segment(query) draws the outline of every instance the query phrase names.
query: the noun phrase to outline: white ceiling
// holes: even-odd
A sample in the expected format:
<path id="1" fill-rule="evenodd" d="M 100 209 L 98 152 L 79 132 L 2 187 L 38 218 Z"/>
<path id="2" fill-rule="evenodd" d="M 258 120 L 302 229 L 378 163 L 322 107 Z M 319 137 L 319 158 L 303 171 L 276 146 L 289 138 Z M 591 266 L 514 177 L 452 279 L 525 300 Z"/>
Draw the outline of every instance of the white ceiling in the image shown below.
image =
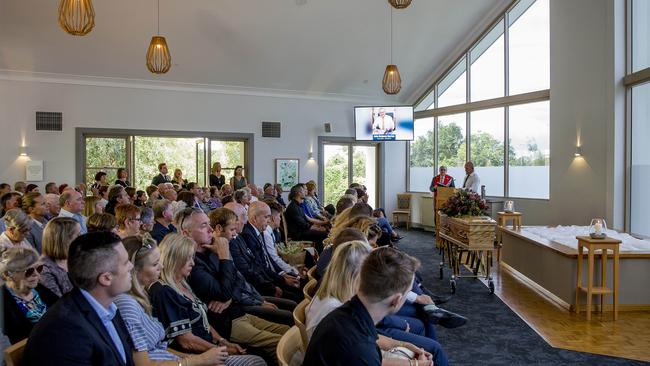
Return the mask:
<path id="1" fill-rule="evenodd" d="M 145 52 L 151 37 L 156 31 L 156 2 L 152 0 L 95 0 L 96 26 L 86 37 L 74 37 L 61 30 L 57 22 L 58 0 L 0 0 L 0 69 L 44 73 L 141 80 L 153 80 L 218 87 L 324 95 L 349 96 L 371 99 L 384 98 L 380 83 L 385 66 L 390 61 L 389 42 L 389 4 L 384 0 L 160 0 L 160 33 L 167 38 L 174 64 L 168 74 L 160 76 L 149 73 L 145 65 Z M 403 87 L 397 99 L 402 102 L 407 101 L 449 58 L 476 28 L 477 24 L 486 22 L 496 9 L 503 6 L 511 0 L 414 0 L 410 8 L 393 11 L 393 61 L 399 66 Z"/>

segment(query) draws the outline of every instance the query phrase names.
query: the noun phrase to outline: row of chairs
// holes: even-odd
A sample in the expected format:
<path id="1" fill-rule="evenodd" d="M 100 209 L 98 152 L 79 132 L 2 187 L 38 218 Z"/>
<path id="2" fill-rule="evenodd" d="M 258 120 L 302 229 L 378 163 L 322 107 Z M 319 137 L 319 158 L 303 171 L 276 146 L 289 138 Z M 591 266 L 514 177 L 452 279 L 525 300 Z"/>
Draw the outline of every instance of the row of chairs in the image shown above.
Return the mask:
<path id="1" fill-rule="evenodd" d="M 305 309 L 315 294 L 317 286 L 317 281 L 314 276 L 316 268 L 314 265 L 308 272 L 308 282 L 303 289 L 305 298 L 294 310 L 293 314 L 296 325 L 289 330 L 281 339 L 277 348 L 277 353 L 281 366 L 288 366 L 294 354 L 300 351 L 304 354 L 307 348 L 308 340 L 305 322 Z M 25 339 L 5 349 L 4 356 L 5 362 L 7 366 L 19 366 L 22 364 L 23 354 L 27 339 Z"/>
<path id="2" fill-rule="evenodd" d="M 314 276 L 316 265 L 308 271 L 308 282 L 303 289 L 305 299 L 297 305 L 293 312 L 294 321 L 296 325 L 291 327 L 289 331 L 285 333 L 278 344 L 277 351 L 277 356 L 281 366 L 290 366 L 292 358 L 299 353 L 304 354 L 307 348 L 308 342 L 308 338 L 306 330 L 306 318 L 305 314 L 306 308 L 315 294 L 318 282 Z"/>

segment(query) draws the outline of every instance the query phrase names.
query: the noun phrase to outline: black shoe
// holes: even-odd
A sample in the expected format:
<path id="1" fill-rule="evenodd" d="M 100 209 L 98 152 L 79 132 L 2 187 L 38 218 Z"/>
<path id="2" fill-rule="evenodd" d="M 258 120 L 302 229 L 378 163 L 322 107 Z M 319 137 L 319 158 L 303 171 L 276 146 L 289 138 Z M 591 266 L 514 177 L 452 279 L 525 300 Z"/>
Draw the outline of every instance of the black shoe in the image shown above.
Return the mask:
<path id="1" fill-rule="evenodd" d="M 446 328 L 450 329 L 459 327 L 465 324 L 469 320 L 462 316 L 448 311 L 441 308 L 437 308 L 436 310 L 426 312 L 429 317 L 430 321 L 434 324 L 438 324 Z"/>
<path id="2" fill-rule="evenodd" d="M 435 305 L 439 305 L 448 302 L 451 298 L 451 296 L 440 296 L 432 295 L 434 296 L 430 296 L 433 301 Z"/>

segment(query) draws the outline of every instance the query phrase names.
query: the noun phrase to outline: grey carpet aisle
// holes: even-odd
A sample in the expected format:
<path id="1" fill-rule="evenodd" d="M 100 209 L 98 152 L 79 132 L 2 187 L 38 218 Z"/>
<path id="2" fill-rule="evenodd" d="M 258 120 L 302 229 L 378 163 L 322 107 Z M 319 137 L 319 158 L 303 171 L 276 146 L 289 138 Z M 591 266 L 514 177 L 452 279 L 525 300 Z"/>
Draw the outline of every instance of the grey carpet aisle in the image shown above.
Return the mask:
<path id="1" fill-rule="evenodd" d="M 471 319 L 465 326 L 454 329 L 447 329 L 437 326 L 438 339 L 447 353 L 451 364 L 455 366 L 470 365 L 649 365 L 645 363 L 626 359 L 558 349 L 551 347 L 504 303 L 495 295 L 491 295 L 485 285 L 480 280 L 460 279 L 458 283 L 458 290 L 451 300 L 442 307 L 466 316 Z M 399 242 L 399 248 L 416 257 L 422 262 L 421 273 L 425 285 L 435 293 L 450 294 L 449 280 L 450 270 L 445 267 L 444 280 L 439 279 L 439 266 L 440 257 L 433 247 L 434 237 L 433 233 L 413 229 L 409 231 L 398 230 L 405 238 Z"/>

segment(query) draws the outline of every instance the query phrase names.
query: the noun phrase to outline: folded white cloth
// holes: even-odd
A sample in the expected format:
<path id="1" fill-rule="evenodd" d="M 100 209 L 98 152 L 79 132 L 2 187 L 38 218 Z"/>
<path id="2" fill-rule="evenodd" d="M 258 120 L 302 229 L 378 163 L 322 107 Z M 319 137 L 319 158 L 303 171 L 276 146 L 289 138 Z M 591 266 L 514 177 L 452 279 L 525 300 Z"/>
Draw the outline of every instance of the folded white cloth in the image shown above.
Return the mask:
<path id="1" fill-rule="evenodd" d="M 572 225 L 568 226 L 545 227 L 541 226 L 527 226 L 522 228 L 522 232 L 540 237 L 548 240 L 577 250 L 577 241 L 576 236 L 589 235 L 589 226 L 578 226 Z M 638 239 L 626 233 L 620 233 L 614 230 L 605 230 L 608 237 L 614 238 L 622 241 L 620 248 L 620 252 L 650 252 L 650 241 Z"/>

